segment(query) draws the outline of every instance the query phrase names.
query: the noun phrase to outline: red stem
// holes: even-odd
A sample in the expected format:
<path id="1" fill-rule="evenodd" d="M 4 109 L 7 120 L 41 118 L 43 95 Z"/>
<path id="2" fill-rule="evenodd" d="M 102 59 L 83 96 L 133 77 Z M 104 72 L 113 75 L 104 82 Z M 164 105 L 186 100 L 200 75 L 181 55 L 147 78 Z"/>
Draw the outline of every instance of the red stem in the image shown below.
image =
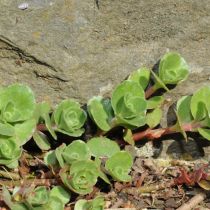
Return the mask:
<path id="1" fill-rule="evenodd" d="M 172 127 L 164 128 L 153 129 L 153 130 L 149 128 L 147 130 L 143 131 L 133 134 L 133 139 L 134 141 L 138 141 L 144 138 L 147 138 L 151 140 L 160 138 L 161 136 L 174 133 L 178 133 L 181 131 L 175 128 L 177 127 L 173 126 Z M 195 123 L 187 123 L 182 125 L 182 129 L 187 132 L 188 131 L 190 132 L 202 126 L 201 125 L 201 124 L 197 122 Z"/>
<path id="2" fill-rule="evenodd" d="M 37 126 L 37 130 L 40 131 L 46 131 L 47 129 L 45 124 L 38 124 Z"/>
<path id="3" fill-rule="evenodd" d="M 145 91 L 145 98 L 147 99 L 152 95 L 153 95 L 156 90 L 154 87 L 156 87 L 154 85 L 150 87 Z"/>

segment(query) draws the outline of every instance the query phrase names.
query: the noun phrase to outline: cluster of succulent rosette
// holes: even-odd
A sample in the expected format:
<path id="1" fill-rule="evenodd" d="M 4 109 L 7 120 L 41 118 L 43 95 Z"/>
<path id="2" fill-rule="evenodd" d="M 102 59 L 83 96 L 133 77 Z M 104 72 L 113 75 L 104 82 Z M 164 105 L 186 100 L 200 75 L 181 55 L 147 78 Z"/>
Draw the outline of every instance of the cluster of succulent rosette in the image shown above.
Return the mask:
<path id="1" fill-rule="evenodd" d="M 163 135 L 170 133 L 180 132 L 187 139 L 187 131 L 197 132 L 206 139 L 210 141 L 210 86 L 205 86 L 198 90 L 193 95 L 181 97 L 177 102 L 175 113 L 177 117 L 177 121 L 173 126 L 165 128 L 160 128 L 160 122 L 163 116 L 162 108 L 165 103 L 164 95 L 158 95 L 160 88 L 169 91 L 169 85 L 175 85 L 187 79 L 189 72 L 189 68 L 186 62 L 179 54 L 170 52 L 162 57 L 159 63 L 158 72 L 156 73 L 145 67 L 131 73 L 127 79 L 116 86 L 110 98 L 105 98 L 101 96 L 96 96 L 90 99 L 87 104 L 87 111 L 84 110 L 79 103 L 72 99 L 68 99 L 64 100 L 53 109 L 48 102 L 36 103 L 34 94 L 28 86 L 21 84 L 16 84 L 6 87 L 0 88 L 0 164 L 11 169 L 18 167 L 18 161 L 23 152 L 23 146 L 29 141 L 34 141 L 41 150 L 45 153 L 44 160 L 45 164 L 53 171 L 59 171 L 59 175 L 62 185 L 53 187 L 51 190 L 43 186 L 32 188 L 26 188 L 24 192 L 20 191 L 18 187 L 15 188 L 12 196 L 5 187 L 3 193 L 7 204 L 11 209 L 22 210 L 32 209 L 33 210 L 45 209 L 54 210 L 60 210 L 64 209 L 65 204 L 69 202 L 71 192 L 84 195 L 92 192 L 93 188 L 99 179 L 110 185 L 112 180 L 127 182 L 131 181 L 130 172 L 133 162 L 133 158 L 129 152 L 122 150 L 116 141 L 109 139 L 106 135 L 111 132 L 115 132 L 114 128 L 118 127 L 122 128 L 124 141 L 128 144 L 133 144 L 137 141 L 144 138 L 152 139 L 159 138 Z M 89 201 L 79 200 L 75 206 L 76 210 L 86 209 L 99 210 L 103 210 L 104 200 L 101 196 Z M 97 135 L 86 141 L 82 139 L 82 135 L 86 132 L 84 126 L 89 116 L 98 129 Z M 59 133 L 69 136 L 74 137 L 73 141 L 60 144 L 55 150 L 51 150 L 51 142 L 49 138 L 59 142 L 60 140 Z M 145 130 L 139 132 L 138 128 L 144 128 Z"/>

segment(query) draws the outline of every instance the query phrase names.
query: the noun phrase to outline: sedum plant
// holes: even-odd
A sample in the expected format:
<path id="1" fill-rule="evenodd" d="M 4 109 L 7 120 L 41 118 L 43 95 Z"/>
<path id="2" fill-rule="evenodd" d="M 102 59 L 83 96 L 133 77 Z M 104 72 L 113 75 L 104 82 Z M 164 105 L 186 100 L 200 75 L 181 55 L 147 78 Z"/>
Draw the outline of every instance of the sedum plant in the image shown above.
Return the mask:
<path id="1" fill-rule="evenodd" d="M 5 187 L 2 194 L 6 203 L 12 210 L 63 210 L 70 199 L 70 192 L 83 195 L 90 194 L 100 179 L 111 185 L 113 181 L 131 182 L 130 172 L 133 163 L 133 159 L 130 153 L 123 150 L 123 146 L 108 137 L 115 136 L 116 126 L 122 130 L 122 137 L 127 143 L 132 144 L 142 139 L 155 139 L 167 134 L 180 132 L 187 139 L 188 132 L 197 132 L 206 139 L 210 141 L 210 104 L 209 100 L 210 94 L 210 86 L 205 86 L 189 96 L 181 97 L 177 102 L 175 111 L 177 119 L 173 126 L 163 128 L 159 126 L 163 115 L 163 106 L 167 102 L 158 90 L 163 88 L 168 92 L 172 85 L 176 85 L 188 78 L 189 68 L 185 60 L 178 53 L 170 52 L 161 57 L 157 74 L 145 67 L 131 73 L 127 79 L 115 87 L 110 98 L 105 98 L 96 95 L 87 102 L 87 112 L 81 108 L 80 104 L 72 99 L 65 99 L 53 109 L 49 103 L 45 102 L 36 103 L 34 95 L 30 88 L 24 85 L 18 84 L 0 88 L 0 164 L 12 168 L 17 168 L 19 159 L 23 151 L 22 146 L 32 138 L 40 149 L 45 152 L 44 163 L 49 166 L 58 186 L 51 187 L 41 186 L 28 187 L 24 186 L 14 188 L 12 196 Z M 92 200 L 79 199 L 75 205 L 75 210 L 102 210 L 104 206 L 104 198 L 99 196 Z M 97 126 L 98 132 L 90 137 L 87 142 L 82 139 L 86 135 L 84 127 L 88 115 Z M 75 138 L 70 144 L 67 139 L 61 139 L 59 133 Z M 120 142 L 121 133 L 117 133 Z M 57 146 L 54 150 L 50 150 L 52 146 Z"/>
<path id="2" fill-rule="evenodd" d="M 87 194 L 92 192 L 93 191 L 93 187 L 96 183 L 99 175 L 99 170 L 96 163 L 94 161 L 88 160 L 82 160 L 80 161 L 76 161 L 72 163 L 71 167 L 68 167 L 60 172 L 60 176 L 64 185 L 70 189 L 74 192 L 81 194 Z"/>
<path id="3" fill-rule="evenodd" d="M 67 99 L 67 100 L 62 101 L 56 108 L 53 113 L 53 118 L 52 118 L 55 123 L 56 127 L 56 131 L 66 134 L 70 136 L 77 137 L 81 136 L 84 132 L 85 131 L 84 128 L 82 128 L 85 122 L 87 117 L 85 111 L 81 109 L 79 103 L 71 99 Z"/>
<path id="4" fill-rule="evenodd" d="M 14 84 L 16 85 L 11 85 L 0 89 L 0 146 L 1 144 L 0 153 L 0 164 L 4 164 L 8 167 L 13 168 L 18 166 L 18 159 L 20 156 L 22 151 L 21 146 L 25 144 L 31 137 L 34 131 L 36 126 L 36 122 L 33 118 L 33 114 L 35 109 L 35 100 L 34 95 L 31 89 L 24 85 L 18 84 Z"/>
<path id="5" fill-rule="evenodd" d="M 35 188 L 32 187 L 28 188 L 22 188 L 18 187 L 13 191 L 13 195 L 12 196 L 6 188 L 3 189 L 3 196 L 4 200 L 11 210 L 64 210 L 65 204 L 69 203 L 70 197 L 70 193 L 66 191 L 63 187 L 59 186 L 55 186 L 50 190 L 48 189 L 44 186 L 39 186 Z"/>
<path id="6" fill-rule="evenodd" d="M 67 146 L 64 143 L 53 152 L 51 151 L 47 153 L 44 159 L 46 164 L 52 167 L 57 168 L 61 168 L 60 172 L 60 176 L 62 181 L 66 187 L 75 192 L 79 194 L 87 194 L 91 192 L 99 177 L 107 183 L 110 184 L 110 182 L 106 174 L 108 174 L 112 176 L 114 180 L 126 182 L 130 181 L 130 178 L 128 174 L 130 172 L 133 160 L 130 154 L 124 151 L 122 153 L 117 143 L 107 138 L 103 137 L 91 138 L 87 143 L 80 140 L 76 140 Z M 96 160 L 91 160 L 93 156 Z M 119 159 L 115 157 L 119 155 Z"/>

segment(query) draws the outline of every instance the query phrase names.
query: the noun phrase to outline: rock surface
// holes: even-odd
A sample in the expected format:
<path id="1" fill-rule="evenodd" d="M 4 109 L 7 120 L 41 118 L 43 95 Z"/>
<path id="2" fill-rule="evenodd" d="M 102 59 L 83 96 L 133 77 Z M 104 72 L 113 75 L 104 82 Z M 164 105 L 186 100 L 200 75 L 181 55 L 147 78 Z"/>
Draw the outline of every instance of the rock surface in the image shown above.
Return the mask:
<path id="1" fill-rule="evenodd" d="M 33 88 L 39 100 L 48 99 L 55 103 L 64 98 L 71 97 L 77 99 L 81 102 L 86 102 L 91 96 L 109 92 L 132 71 L 143 65 L 152 67 L 167 50 L 179 51 L 185 58 L 191 67 L 192 74 L 188 81 L 175 90 L 177 96 L 192 92 L 201 85 L 209 83 L 210 73 L 210 0 L 170 0 L 166 1 L 162 0 L 122 0 L 118 1 L 106 0 L 28 0 L 24 11 L 18 8 L 24 0 L 0 0 L 0 83 L 5 85 L 15 82 L 27 83 Z"/>

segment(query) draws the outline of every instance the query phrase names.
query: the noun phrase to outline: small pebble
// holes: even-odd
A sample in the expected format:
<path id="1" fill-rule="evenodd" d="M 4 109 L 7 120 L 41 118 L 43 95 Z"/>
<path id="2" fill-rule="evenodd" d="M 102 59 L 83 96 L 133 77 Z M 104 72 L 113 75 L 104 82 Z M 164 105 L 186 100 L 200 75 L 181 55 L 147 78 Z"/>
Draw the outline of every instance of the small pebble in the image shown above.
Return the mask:
<path id="1" fill-rule="evenodd" d="M 22 4 L 18 5 L 18 8 L 22 10 L 26 10 L 29 6 L 29 4 L 27 2 L 23 2 L 25 3 L 20 3 Z"/>

